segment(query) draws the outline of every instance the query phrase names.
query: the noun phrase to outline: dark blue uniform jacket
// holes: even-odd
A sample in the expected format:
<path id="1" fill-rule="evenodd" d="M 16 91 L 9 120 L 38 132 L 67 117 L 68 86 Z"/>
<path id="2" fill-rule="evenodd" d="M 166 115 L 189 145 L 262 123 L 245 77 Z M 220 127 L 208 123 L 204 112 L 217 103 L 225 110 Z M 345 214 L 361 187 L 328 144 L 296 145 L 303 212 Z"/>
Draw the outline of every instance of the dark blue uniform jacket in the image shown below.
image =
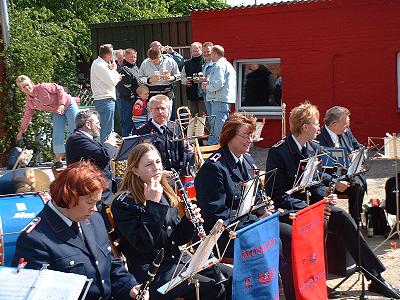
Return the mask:
<path id="1" fill-rule="evenodd" d="M 93 279 L 86 299 L 112 299 L 110 298 L 125 300 L 131 299 L 129 293 L 132 287 L 137 284 L 135 278 L 130 274 L 127 271 L 120 260 L 113 257 L 110 244 L 105 226 L 100 214 L 95 213 L 88 219 L 80 222 L 85 241 L 71 228 L 47 205 L 37 216 L 42 219 L 33 230 L 29 233 L 22 232 L 17 240 L 16 251 L 13 263 L 15 267 L 18 263 L 19 258 L 23 257 L 27 263 L 27 268 L 36 269 L 40 269 L 43 264 L 49 264 L 48 268 L 54 270 L 70 273 L 81 274 Z"/>

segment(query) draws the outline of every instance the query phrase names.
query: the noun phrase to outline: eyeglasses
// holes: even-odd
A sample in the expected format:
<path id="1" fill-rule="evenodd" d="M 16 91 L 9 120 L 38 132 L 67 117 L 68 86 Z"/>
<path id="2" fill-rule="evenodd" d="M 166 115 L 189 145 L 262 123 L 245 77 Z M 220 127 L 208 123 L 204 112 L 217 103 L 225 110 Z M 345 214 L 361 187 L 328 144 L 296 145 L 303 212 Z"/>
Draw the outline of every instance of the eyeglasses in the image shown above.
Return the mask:
<path id="1" fill-rule="evenodd" d="M 251 141 L 255 140 L 256 137 L 254 133 L 247 135 L 237 134 L 237 136 L 238 136 L 245 140 L 249 140 Z"/>

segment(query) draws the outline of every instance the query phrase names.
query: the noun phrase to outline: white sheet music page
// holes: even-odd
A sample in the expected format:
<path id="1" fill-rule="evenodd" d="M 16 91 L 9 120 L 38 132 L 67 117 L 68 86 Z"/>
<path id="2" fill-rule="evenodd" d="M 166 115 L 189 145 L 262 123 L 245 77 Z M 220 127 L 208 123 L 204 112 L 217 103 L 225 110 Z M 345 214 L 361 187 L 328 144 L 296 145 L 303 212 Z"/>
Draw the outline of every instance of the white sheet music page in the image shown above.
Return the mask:
<path id="1" fill-rule="evenodd" d="M 200 137 L 204 136 L 205 126 L 205 117 L 198 117 L 196 116 L 190 120 L 187 130 L 187 137 L 189 138 Z"/>
<path id="2" fill-rule="evenodd" d="M 12 299 L 15 300 L 44 300 L 77 300 L 82 291 L 87 279 L 86 276 L 70 273 L 66 273 L 45 269 L 41 271 L 28 269 L 23 269 L 18 273 L 16 272 L 16 268 L 0 268 L 0 300 Z"/>
<path id="3" fill-rule="evenodd" d="M 252 179 L 250 180 L 245 182 L 244 185 L 242 196 L 243 201 L 241 203 L 237 217 L 239 217 L 243 215 L 248 213 L 255 202 L 256 191 L 257 187 L 257 183 L 256 179 Z"/>
<path id="4" fill-rule="evenodd" d="M 303 173 L 302 180 L 301 178 L 300 186 L 306 187 L 312 183 L 314 176 L 318 166 L 318 161 L 317 157 L 310 157 L 307 162 L 307 164 Z"/>

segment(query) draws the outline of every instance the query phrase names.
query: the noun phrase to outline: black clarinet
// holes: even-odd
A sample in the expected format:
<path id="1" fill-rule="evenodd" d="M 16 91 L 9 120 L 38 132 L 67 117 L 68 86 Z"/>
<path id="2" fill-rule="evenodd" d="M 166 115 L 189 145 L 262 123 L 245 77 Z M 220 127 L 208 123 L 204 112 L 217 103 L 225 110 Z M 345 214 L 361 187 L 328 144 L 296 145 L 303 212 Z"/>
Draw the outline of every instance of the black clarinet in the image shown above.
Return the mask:
<path id="1" fill-rule="evenodd" d="M 181 195 L 181 198 L 184 204 L 185 210 L 189 215 L 190 219 L 190 220 L 195 227 L 196 232 L 200 239 L 204 239 L 206 237 L 206 233 L 203 226 L 195 216 L 192 207 L 192 203 L 188 198 L 187 193 L 179 177 L 178 173 L 174 170 L 172 168 L 173 174 L 173 178 L 176 186 Z"/>
<path id="2" fill-rule="evenodd" d="M 135 298 L 137 300 L 141 300 L 145 299 L 146 292 L 149 290 L 149 287 L 154 278 L 161 263 L 164 257 L 164 248 L 161 248 L 156 255 L 155 259 L 149 267 L 147 272 L 147 276 L 146 280 L 142 283 L 138 292 L 138 293 Z"/>
<path id="3" fill-rule="evenodd" d="M 181 198 L 183 202 L 185 207 L 185 211 L 189 214 L 190 220 L 194 226 L 198 236 L 201 240 L 205 239 L 207 235 L 201 222 L 195 217 L 192 206 L 192 202 L 188 198 L 187 193 L 179 177 L 179 175 L 173 168 L 172 170 L 173 174 L 173 178 L 177 188 L 181 195 Z M 216 284 L 222 283 L 227 280 L 224 275 L 218 267 L 214 263 L 211 267 L 214 273 L 215 280 Z M 210 258 L 212 258 L 216 256 L 211 252 Z"/>

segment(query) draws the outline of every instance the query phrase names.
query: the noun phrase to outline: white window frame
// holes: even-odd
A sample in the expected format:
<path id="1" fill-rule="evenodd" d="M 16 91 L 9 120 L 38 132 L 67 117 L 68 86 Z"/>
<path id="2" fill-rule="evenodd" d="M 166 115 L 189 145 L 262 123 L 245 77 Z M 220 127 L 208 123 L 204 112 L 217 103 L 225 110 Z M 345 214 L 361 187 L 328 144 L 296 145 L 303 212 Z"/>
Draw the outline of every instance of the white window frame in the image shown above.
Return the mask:
<path id="1" fill-rule="evenodd" d="M 236 106 L 236 110 L 242 112 L 247 112 L 257 116 L 278 117 L 282 117 L 282 106 L 241 106 L 242 92 L 242 84 L 243 70 L 242 65 L 247 64 L 264 64 L 277 63 L 281 63 L 281 58 L 263 58 L 261 59 L 244 59 L 234 60 L 233 63 L 237 76 L 237 89 Z"/>

